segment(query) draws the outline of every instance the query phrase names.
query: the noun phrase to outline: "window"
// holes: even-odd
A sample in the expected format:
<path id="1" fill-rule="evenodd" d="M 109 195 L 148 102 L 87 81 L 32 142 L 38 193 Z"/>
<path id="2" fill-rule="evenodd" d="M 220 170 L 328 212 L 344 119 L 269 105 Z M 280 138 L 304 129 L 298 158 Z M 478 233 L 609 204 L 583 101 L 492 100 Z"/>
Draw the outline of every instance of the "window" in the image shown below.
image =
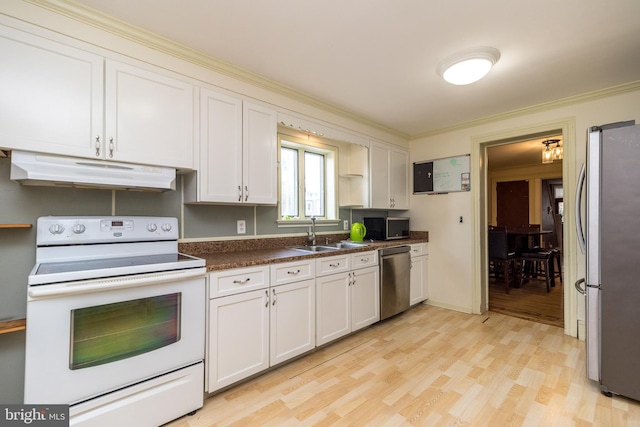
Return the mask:
<path id="1" fill-rule="evenodd" d="M 337 152 L 336 148 L 319 142 L 309 141 L 287 135 L 281 134 L 279 138 L 280 148 L 280 220 L 304 219 L 315 217 L 321 219 L 333 219 L 337 217 L 336 207 L 335 168 Z"/>

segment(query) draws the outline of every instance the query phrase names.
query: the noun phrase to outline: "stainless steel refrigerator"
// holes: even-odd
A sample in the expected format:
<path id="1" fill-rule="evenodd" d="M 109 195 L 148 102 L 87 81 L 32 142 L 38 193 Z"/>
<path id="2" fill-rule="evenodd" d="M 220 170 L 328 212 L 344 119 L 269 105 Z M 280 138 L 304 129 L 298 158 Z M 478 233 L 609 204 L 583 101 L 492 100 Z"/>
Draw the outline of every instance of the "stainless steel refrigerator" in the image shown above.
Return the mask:
<path id="1" fill-rule="evenodd" d="M 631 121 L 589 128 L 588 134 L 586 168 L 581 169 L 576 198 L 576 221 L 580 246 L 586 253 L 586 277 L 576 282 L 576 288 L 586 296 L 586 349 L 588 378 L 599 382 L 602 392 L 607 395 L 617 394 L 640 400 L 640 126 Z M 585 197 L 585 225 L 583 230 L 580 213 L 583 193 Z"/>

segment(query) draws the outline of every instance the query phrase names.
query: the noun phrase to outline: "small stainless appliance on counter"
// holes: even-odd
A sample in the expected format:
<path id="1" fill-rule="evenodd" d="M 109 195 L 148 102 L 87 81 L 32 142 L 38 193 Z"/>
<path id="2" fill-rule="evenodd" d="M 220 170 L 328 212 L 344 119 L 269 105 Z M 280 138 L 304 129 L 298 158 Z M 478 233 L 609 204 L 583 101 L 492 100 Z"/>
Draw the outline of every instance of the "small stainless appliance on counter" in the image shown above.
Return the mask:
<path id="1" fill-rule="evenodd" d="M 411 266 L 410 249 L 409 245 L 404 245 L 379 250 L 380 262 L 380 321 L 400 313 L 408 309 L 410 305 L 410 270 Z"/>
<path id="2" fill-rule="evenodd" d="M 365 217 L 363 220 L 367 231 L 366 238 L 374 240 L 386 240 L 405 239 L 409 238 L 409 218 L 399 217 Z"/>

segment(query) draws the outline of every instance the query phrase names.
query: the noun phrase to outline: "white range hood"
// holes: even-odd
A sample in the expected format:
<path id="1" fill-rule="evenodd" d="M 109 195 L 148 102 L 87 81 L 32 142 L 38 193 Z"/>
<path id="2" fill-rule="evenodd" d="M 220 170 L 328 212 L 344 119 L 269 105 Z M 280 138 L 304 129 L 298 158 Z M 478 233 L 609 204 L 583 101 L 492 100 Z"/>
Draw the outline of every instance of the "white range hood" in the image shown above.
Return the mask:
<path id="1" fill-rule="evenodd" d="M 11 154 L 11 168 L 10 179 L 25 185 L 111 189 L 151 191 L 160 191 L 175 190 L 176 170 L 172 168 L 122 163 L 107 161 L 94 160 L 18 151 L 13 150 Z"/>

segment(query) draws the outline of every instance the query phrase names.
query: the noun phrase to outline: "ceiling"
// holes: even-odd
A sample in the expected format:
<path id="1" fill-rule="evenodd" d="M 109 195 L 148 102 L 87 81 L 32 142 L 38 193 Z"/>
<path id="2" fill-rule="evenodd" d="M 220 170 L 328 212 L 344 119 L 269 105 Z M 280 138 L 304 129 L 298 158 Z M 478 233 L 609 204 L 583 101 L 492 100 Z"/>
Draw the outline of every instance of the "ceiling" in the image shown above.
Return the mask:
<path id="1" fill-rule="evenodd" d="M 542 138 L 538 138 L 524 141 L 517 141 L 517 143 L 507 143 L 500 145 L 493 145 L 487 148 L 487 165 L 490 170 L 530 166 L 541 166 L 542 152 L 544 148 L 543 142 L 550 139 L 559 140 L 559 144 L 563 146 L 563 139 L 562 135 L 555 135 Z"/>
<path id="2" fill-rule="evenodd" d="M 331 105 L 409 138 L 512 111 L 634 81 L 640 81 L 640 0 L 539 0 L 526 2 L 510 0 L 398 0 L 262 0 L 77 0 L 82 4 L 195 49 L 223 61 Z M 471 86 L 455 86 L 444 82 L 436 73 L 437 64 L 451 55 L 474 46 L 491 46 L 501 51 L 501 58 L 487 77 Z"/>

